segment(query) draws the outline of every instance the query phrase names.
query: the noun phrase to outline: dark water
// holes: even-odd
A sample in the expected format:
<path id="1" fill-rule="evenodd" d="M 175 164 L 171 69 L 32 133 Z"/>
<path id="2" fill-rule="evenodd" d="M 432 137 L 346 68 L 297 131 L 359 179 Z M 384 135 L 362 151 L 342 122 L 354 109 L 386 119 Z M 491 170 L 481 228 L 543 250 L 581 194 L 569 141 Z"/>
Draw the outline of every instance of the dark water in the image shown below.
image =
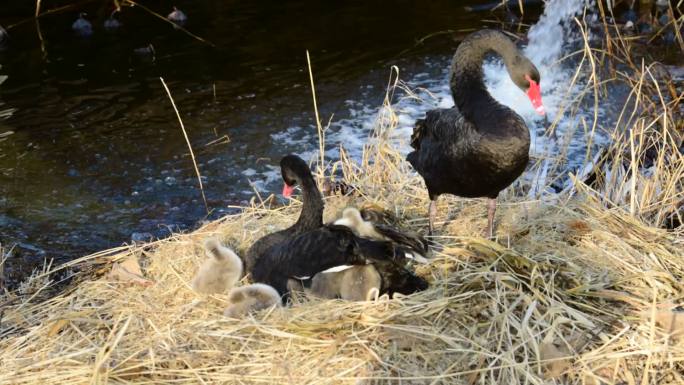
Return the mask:
<path id="1" fill-rule="evenodd" d="M 322 117 L 345 118 L 349 99 L 380 106 L 390 66 L 397 65 L 407 74 L 425 72 L 424 61 L 451 54 L 459 33 L 439 35 L 417 45 L 416 40 L 438 31 L 480 28 L 493 15 L 465 13 L 462 7 L 479 1 L 348 1 L 344 2 L 292 1 L 148 1 L 143 4 L 165 16 L 175 4 L 188 15 L 187 29 L 216 45 L 202 43 L 137 7 L 124 9 L 119 18 L 123 26 L 118 32 L 106 32 L 102 26 L 110 11 L 111 2 L 91 2 L 32 21 L 33 2 L 3 0 L 0 5 L 0 23 L 10 34 L 9 46 L 0 53 L 0 73 L 9 77 L 0 87 L 0 110 L 15 109 L 11 117 L 0 121 L 0 133 L 15 132 L 0 140 L 0 241 L 5 248 L 18 243 L 6 266 L 8 276 L 16 278 L 49 257 L 64 260 L 130 241 L 132 233 L 149 233 L 159 238 L 174 230 L 190 229 L 203 219 L 224 215 L 227 205 L 243 203 L 253 195 L 248 169 L 258 171 L 250 178 L 261 191 L 276 191 L 275 184 L 264 180 L 261 171 L 273 169 L 282 155 L 300 148 L 274 135 L 291 127 L 313 127 L 313 111 L 304 51 L 310 50 Z M 178 105 L 198 161 L 211 214 L 207 215 L 183 135 L 158 77 L 165 78 Z M 76 37 L 70 27 L 80 11 L 86 11 L 95 31 L 91 38 Z M 154 45 L 155 55 L 138 55 L 134 49 Z"/>

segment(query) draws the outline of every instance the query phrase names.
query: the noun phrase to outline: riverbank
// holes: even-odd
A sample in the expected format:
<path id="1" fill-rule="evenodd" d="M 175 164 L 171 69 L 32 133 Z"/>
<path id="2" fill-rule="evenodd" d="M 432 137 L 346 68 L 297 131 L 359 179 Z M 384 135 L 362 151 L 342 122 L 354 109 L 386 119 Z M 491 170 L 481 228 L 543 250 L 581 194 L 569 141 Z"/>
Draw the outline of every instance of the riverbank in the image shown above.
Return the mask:
<path id="1" fill-rule="evenodd" d="M 260 312 L 242 320 L 223 318 L 226 296 L 201 297 L 191 290 L 190 281 L 204 257 L 202 240 L 215 235 L 242 254 L 257 237 L 292 224 L 299 212 L 299 201 L 280 208 L 273 197 L 257 197 L 238 214 L 224 217 L 189 233 L 146 244 L 107 250 L 34 275 L 17 291 L 0 295 L 0 378 L 4 384 L 106 383 L 278 383 L 543 384 L 553 382 L 580 384 L 672 384 L 680 382 L 684 352 L 684 312 L 680 312 L 684 290 L 684 230 L 669 219 L 680 218 L 684 175 L 680 87 L 669 82 L 656 64 L 631 65 L 625 60 L 616 71 L 600 61 L 617 59 L 622 46 L 613 42 L 613 52 L 585 47 L 583 63 L 592 63 L 584 94 L 594 95 L 599 104 L 607 81 L 623 81 L 631 89 L 620 120 L 609 134 L 613 144 L 588 156 L 582 167 L 568 177 L 561 165 L 565 162 L 562 135 L 553 151 L 534 158 L 525 176 L 501 195 L 496 240 L 481 238 L 487 221 L 484 201 L 451 197 L 440 199 L 432 261 L 416 271 L 430 282 L 429 290 L 410 296 L 357 303 L 300 298 L 288 308 Z M 358 197 L 327 197 L 328 219 L 347 204 L 380 206 L 402 228 L 425 232 L 428 198 L 423 183 L 389 140 L 398 123 L 388 97 L 375 124 L 373 136 L 358 162 L 341 153 L 339 161 L 317 167 L 318 182 L 337 172 L 362 192 Z M 71 283 L 57 296 L 46 296 L 58 269 L 74 269 Z M 109 273 L 126 260 L 140 264 L 141 280 Z M 598 122 L 582 121 L 576 126 L 590 138 Z M 562 107 L 568 112 L 585 107 L 572 100 Z"/>
<path id="2" fill-rule="evenodd" d="M 0 375 L 5 383 L 216 382 L 239 383 L 396 383 L 535 383 L 564 378 L 570 383 L 676 383 L 684 353 L 678 334 L 684 332 L 684 315 L 672 307 L 681 305 L 684 246 L 681 229 L 668 231 L 639 218 L 640 214 L 664 211 L 669 198 L 681 193 L 681 163 L 663 160 L 652 174 L 631 182 L 623 176 L 630 199 L 610 202 L 604 192 L 577 181 L 569 191 L 539 199 L 520 199 L 512 190 L 505 195 L 498 216 L 497 242 L 479 237 L 485 225 L 485 207 L 482 201 L 452 198 L 441 200 L 437 243 L 431 263 L 417 270 L 430 281 L 430 290 L 411 296 L 358 303 L 302 299 L 287 309 L 266 311 L 238 320 L 223 318 L 226 296 L 199 297 L 190 289 L 190 282 L 203 256 L 201 240 L 215 235 L 242 253 L 256 237 L 291 223 L 297 217 L 299 203 L 279 208 L 258 201 L 240 214 L 223 218 L 188 234 L 181 234 L 147 245 L 130 247 L 73 262 L 85 275 L 57 297 L 41 298 L 41 292 L 50 286 L 49 276 L 38 274 L 24 284 L 19 292 L 1 296 L 4 307 L 0 332 Z M 361 165 L 347 160 L 334 164 L 365 194 L 352 203 L 378 205 L 394 215 L 405 229 L 424 230 L 427 196 L 421 181 L 393 149 L 380 140 L 368 148 Z M 113 280 L 106 275 L 113 263 L 133 257 L 140 262 L 149 286 Z M 349 198 L 333 197 L 326 202 L 330 212 L 345 206 Z M 662 192 L 658 200 L 648 199 L 648 185 Z M 640 212 L 630 214 L 630 203 Z"/>

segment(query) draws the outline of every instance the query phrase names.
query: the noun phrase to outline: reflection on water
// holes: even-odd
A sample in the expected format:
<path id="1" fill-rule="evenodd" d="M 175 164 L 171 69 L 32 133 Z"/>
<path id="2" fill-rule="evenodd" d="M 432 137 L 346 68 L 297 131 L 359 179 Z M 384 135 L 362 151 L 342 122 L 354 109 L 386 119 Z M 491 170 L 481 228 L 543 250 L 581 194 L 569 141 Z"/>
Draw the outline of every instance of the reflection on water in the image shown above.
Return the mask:
<path id="1" fill-rule="evenodd" d="M 438 31 L 480 28 L 491 14 L 466 14 L 462 7 L 478 1 L 398 1 L 392 5 L 379 1 L 318 2 L 310 1 L 177 1 L 173 3 L 188 15 L 187 29 L 213 43 L 215 47 L 197 41 L 139 8 L 125 8 L 119 17 L 123 27 L 112 33 L 102 26 L 112 10 L 107 2 L 94 2 L 20 24 L 34 12 L 32 2 L 4 1 L 0 5 L 0 24 L 9 28 L 9 47 L 0 53 L 1 73 L 10 76 L 0 88 L 0 107 L 17 109 L 10 118 L 0 121 L 0 132 L 15 132 L 0 142 L 0 240 L 4 245 L 21 242 L 9 270 L 38 263 L 46 256 L 66 259 L 131 240 L 132 233 L 168 234 L 169 229 L 187 229 L 207 217 L 183 136 L 158 78 L 163 75 L 173 93 L 197 157 L 212 217 L 225 213 L 227 205 L 243 202 L 254 194 L 249 179 L 262 189 L 273 190 L 274 184 L 266 184 L 262 172 L 271 170 L 284 153 L 301 150 L 297 141 L 285 142 L 279 134 L 293 127 L 303 127 L 298 139 L 311 140 L 313 118 L 304 51 L 311 53 L 322 117 L 347 118 L 354 113 L 349 103 L 380 106 L 390 66 L 397 63 L 407 77 L 419 72 L 442 77 L 441 69 L 426 70 L 425 62 L 445 64 L 455 45 L 451 35 L 441 35 L 416 46 L 417 39 Z M 90 38 L 78 37 L 70 30 L 80 11 L 86 11 L 94 32 Z M 171 11 L 171 2 L 151 1 L 144 4 L 164 15 Z"/>

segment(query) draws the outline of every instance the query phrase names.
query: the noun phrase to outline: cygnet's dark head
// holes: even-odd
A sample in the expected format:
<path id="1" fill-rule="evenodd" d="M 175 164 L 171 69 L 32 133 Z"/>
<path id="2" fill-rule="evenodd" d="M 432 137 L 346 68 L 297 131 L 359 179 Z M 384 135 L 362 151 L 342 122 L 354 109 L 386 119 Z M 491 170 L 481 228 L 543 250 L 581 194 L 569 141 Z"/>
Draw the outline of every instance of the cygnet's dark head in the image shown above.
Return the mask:
<path id="1" fill-rule="evenodd" d="M 291 196 L 296 185 L 302 185 L 303 180 L 312 178 L 310 169 L 306 162 L 299 157 L 291 154 L 282 158 L 280 163 L 281 169 L 281 173 L 284 183 L 282 194 L 286 197 L 290 197 Z"/>

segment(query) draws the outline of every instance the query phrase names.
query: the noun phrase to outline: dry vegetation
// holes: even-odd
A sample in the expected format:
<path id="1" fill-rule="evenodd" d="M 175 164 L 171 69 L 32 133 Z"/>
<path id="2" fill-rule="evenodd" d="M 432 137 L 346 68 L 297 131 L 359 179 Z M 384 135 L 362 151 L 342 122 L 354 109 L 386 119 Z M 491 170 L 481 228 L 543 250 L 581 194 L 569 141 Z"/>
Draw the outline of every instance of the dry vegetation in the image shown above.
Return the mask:
<path id="1" fill-rule="evenodd" d="M 619 127 L 614 133 L 614 143 L 576 177 L 571 187 L 558 194 L 547 193 L 537 199 L 523 199 L 520 193 L 539 181 L 521 180 L 501 197 L 497 241 L 482 239 L 486 209 L 482 200 L 441 198 L 433 261 L 417 271 L 431 282 L 430 290 L 410 296 L 357 303 L 301 298 L 291 307 L 259 312 L 243 320 L 223 318 L 226 296 L 201 297 L 190 289 L 192 277 L 204 257 L 202 240 L 215 235 L 238 251 L 244 251 L 256 238 L 294 222 L 301 205 L 296 202 L 286 207 L 271 207 L 272 199 L 258 200 L 239 215 L 229 216 L 189 233 L 141 246 L 124 247 L 83 258 L 66 266 L 36 273 L 18 292 L 3 294 L 0 327 L 0 384 L 124 383 L 461 384 L 671 384 L 684 382 L 684 313 L 678 312 L 684 293 L 684 242 L 682 228 L 666 231 L 662 226 L 681 213 L 684 185 L 684 158 L 680 151 L 682 122 L 680 104 L 682 91 L 655 74 L 654 65 L 630 65 L 621 51 L 625 41 L 607 39 L 602 49 L 584 48 L 578 74 L 589 72 L 586 95 L 601 99 L 605 78 L 629 83 L 633 91 Z M 341 161 L 319 168 L 319 178 L 341 168 L 345 178 L 363 193 L 356 198 L 331 197 L 327 201 L 329 219 L 346 204 L 379 206 L 391 213 L 401 227 L 424 231 L 428 197 L 421 180 L 386 139 L 397 122 L 387 102 L 377 123 L 377 139 L 367 146 L 364 158 L 357 164 L 342 153 Z M 47 298 L 40 294 L 51 285 L 48 272 L 75 266 L 80 269 L 71 285 L 61 294 Z M 144 281 L 132 282 L 120 276 L 105 275 L 114 262 L 133 258 L 141 261 Z M 552 174 L 540 172 L 542 159 L 530 167 L 530 175 L 545 175 L 551 184 Z M 612 59 L 622 69 L 599 72 Z M 580 100 L 568 101 L 568 111 L 579 106 Z"/>

